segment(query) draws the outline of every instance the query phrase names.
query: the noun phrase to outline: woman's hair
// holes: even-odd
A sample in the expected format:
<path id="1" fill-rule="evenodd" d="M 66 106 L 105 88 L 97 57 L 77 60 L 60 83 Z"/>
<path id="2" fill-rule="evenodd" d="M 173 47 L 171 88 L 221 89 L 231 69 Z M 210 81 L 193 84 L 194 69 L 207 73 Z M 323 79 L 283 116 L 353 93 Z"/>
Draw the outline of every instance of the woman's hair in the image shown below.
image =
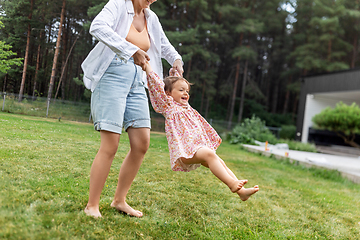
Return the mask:
<path id="1" fill-rule="evenodd" d="M 165 92 L 171 92 L 173 88 L 173 86 L 177 81 L 182 80 L 186 82 L 188 84 L 189 90 L 190 92 L 190 86 L 193 85 L 192 83 L 188 82 L 185 78 L 176 76 L 169 76 L 167 77 L 163 80 L 165 84 L 164 88 Z"/>

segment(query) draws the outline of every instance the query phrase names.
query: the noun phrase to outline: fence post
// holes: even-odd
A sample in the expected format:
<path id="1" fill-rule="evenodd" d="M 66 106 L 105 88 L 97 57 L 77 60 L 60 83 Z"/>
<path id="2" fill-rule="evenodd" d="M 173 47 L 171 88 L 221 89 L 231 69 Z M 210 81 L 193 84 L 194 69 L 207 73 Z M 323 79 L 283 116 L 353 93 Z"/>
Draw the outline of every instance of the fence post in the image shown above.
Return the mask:
<path id="1" fill-rule="evenodd" d="M 6 92 L 3 92 L 3 102 L 2 111 L 4 111 L 5 102 L 6 96 Z"/>

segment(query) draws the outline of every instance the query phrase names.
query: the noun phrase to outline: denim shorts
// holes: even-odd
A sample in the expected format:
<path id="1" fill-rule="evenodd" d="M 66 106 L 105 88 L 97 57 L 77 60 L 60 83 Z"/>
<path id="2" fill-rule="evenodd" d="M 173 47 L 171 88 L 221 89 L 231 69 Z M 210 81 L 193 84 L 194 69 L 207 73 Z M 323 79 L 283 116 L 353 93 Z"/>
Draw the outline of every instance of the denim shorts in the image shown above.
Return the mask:
<path id="1" fill-rule="evenodd" d="M 94 123 L 94 128 L 98 131 L 103 130 L 121 134 L 123 126 L 126 131 L 129 127 L 138 128 L 151 128 L 148 100 L 143 79 L 143 75 L 144 73 L 140 67 L 134 64 L 133 58 L 126 62 L 115 56 L 108 68 L 98 83 L 91 96 L 91 110 Z"/>

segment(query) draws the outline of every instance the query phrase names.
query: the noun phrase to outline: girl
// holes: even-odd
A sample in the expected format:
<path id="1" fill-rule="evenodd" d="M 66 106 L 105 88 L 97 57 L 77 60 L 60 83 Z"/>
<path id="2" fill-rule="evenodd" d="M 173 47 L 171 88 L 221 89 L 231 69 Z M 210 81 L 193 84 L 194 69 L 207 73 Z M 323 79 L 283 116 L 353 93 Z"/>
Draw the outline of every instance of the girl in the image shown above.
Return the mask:
<path id="1" fill-rule="evenodd" d="M 259 189 L 257 185 L 252 188 L 245 189 L 244 186 L 249 180 L 238 180 L 232 171 L 228 168 L 223 160 L 216 155 L 215 151 L 221 143 L 221 139 L 214 129 L 210 126 L 202 116 L 188 104 L 189 98 L 190 83 L 179 75 L 167 77 L 163 82 L 153 70 L 148 62 L 145 67 L 147 75 L 149 95 L 152 104 L 156 112 L 163 114 L 165 118 L 165 129 L 169 147 L 171 167 L 173 171 L 182 171 L 187 172 L 193 170 L 202 165 L 209 168 L 213 174 L 228 186 L 233 193 L 237 193 L 242 200 L 246 201 L 252 194 L 256 193 Z"/>

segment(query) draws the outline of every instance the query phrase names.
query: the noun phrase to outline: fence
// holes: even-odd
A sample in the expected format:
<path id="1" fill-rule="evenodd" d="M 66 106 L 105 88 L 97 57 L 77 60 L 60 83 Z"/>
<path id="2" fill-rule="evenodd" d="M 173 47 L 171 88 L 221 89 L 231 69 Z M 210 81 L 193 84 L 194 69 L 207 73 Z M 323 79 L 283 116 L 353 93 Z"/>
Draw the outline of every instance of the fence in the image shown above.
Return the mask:
<path id="1" fill-rule="evenodd" d="M 32 98 L 32 96 L 24 95 L 21 101 L 19 103 L 19 95 L 11 93 L 0 92 L 0 103 L 2 107 L 2 111 L 5 112 L 20 114 L 43 117 L 46 117 L 47 105 L 47 98 L 39 97 Z M 50 101 L 48 116 L 50 118 L 64 119 L 74 121 L 89 122 L 90 110 L 90 102 L 75 102 L 63 100 L 53 99 Z"/>
<path id="2" fill-rule="evenodd" d="M 20 103 L 18 94 L 0 92 L 0 106 L 2 106 L 2 111 L 5 112 L 28 115 L 42 117 L 46 117 L 47 105 L 47 98 L 39 97 L 32 98 L 32 96 L 24 95 L 22 100 Z M 90 102 L 76 102 L 56 99 L 52 99 L 50 103 L 48 115 L 49 118 L 63 119 L 67 120 L 85 122 L 91 122 L 91 117 Z M 152 131 L 157 131 L 164 132 L 165 126 L 165 121 L 162 115 L 151 111 L 151 121 Z M 217 132 L 221 134 L 227 132 L 228 121 L 209 119 L 207 119 Z M 279 133 L 281 128 L 268 127 L 270 131 L 272 131 L 279 139 Z M 238 124 L 232 121 L 231 125 L 231 129 Z"/>

